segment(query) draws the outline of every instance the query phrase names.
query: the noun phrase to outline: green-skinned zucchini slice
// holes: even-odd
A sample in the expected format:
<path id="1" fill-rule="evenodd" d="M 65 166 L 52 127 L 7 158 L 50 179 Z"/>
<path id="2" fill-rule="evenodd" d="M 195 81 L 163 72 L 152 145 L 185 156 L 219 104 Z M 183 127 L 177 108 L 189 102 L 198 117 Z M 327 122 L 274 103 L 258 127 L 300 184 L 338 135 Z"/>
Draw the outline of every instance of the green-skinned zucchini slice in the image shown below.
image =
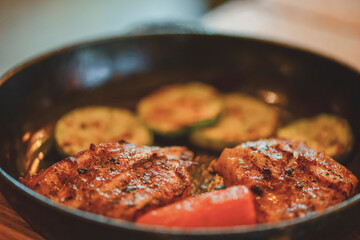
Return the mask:
<path id="1" fill-rule="evenodd" d="M 137 106 L 137 110 L 140 117 L 146 124 L 147 126 L 157 134 L 166 137 L 175 137 L 184 135 L 194 128 L 209 126 L 217 120 L 222 111 L 222 102 L 218 92 L 215 88 L 206 84 L 197 82 L 190 82 L 192 83 L 175 84 L 162 87 L 149 95 L 140 100 Z"/>
<path id="2" fill-rule="evenodd" d="M 152 134 L 149 131 L 133 113 L 125 109 L 101 106 L 91 106 L 89 107 L 77 108 L 62 116 L 57 122 L 55 128 L 55 137 L 59 150 L 66 155 L 72 155 L 89 147 L 91 143 L 96 144 L 110 142 L 116 142 L 122 140 L 136 144 L 147 145 L 152 144 L 153 138 Z"/>
<path id="3" fill-rule="evenodd" d="M 330 156 L 339 160 L 347 153 L 350 151 L 353 143 L 353 137 L 350 126 L 346 120 L 338 116 L 323 113 L 311 118 L 305 118 L 299 119 L 277 130 L 277 136 L 283 138 L 296 140 L 305 142 L 310 147 L 324 152 Z"/>
<path id="4" fill-rule="evenodd" d="M 255 98 L 245 94 L 239 93 L 230 93 L 223 96 L 225 109 L 223 116 L 217 124 L 213 126 L 193 131 L 190 135 L 190 141 L 196 145 L 205 148 L 219 151 L 226 147 L 233 147 L 244 141 L 255 140 L 268 137 L 274 134 L 277 128 L 279 121 L 279 113 L 277 109 Z"/>

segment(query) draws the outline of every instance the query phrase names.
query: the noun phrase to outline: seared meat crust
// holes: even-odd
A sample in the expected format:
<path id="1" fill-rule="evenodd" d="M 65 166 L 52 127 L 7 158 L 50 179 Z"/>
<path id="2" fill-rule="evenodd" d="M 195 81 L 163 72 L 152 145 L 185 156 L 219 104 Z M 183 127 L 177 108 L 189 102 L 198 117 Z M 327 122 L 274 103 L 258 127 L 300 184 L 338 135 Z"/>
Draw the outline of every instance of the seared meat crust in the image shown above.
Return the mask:
<path id="1" fill-rule="evenodd" d="M 341 202 L 352 196 L 356 193 L 356 187 L 358 183 L 358 179 L 347 169 L 323 153 L 311 149 L 301 142 L 297 142 L 283 139 L 271 139 L 244 143 L 232 149 L 225 149 L 214 166 L 215 171 L 224 177 L 225 186 L 240 185 L 244 185 L 250 188 L 256 194 L 255 203 L 257 214 L 257 222 L 261 223 L 278 221 L 306 215 L 311 212 L 321 210 Z"/>
<path id="2" fill-rule="evenodd" d="M 132 221 L 142 214 L 156 208 L 185 198 L 190 195 L 190 182 L 189 169 L 193 162 L 193 153 L 184 147 L 150 147 L 124 143 L 108 143 L 110 144 L 91 145 L 89 149 L 61 161 L 33 176 L 28 176 L 20 181 L 24 184 L 37 192 L 57 202 L 76 208 L 110 217 L 123 219 Z"/>

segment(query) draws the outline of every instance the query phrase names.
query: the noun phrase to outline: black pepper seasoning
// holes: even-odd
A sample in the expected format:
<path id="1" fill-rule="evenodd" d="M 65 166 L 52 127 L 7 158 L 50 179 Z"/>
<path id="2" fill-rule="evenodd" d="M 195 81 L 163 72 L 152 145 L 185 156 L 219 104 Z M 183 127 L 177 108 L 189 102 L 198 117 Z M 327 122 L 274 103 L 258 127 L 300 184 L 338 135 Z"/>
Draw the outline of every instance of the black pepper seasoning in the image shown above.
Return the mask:
<path id="1" fill-rule="evenodd" d="M 285 172 L 286 175 L 292 175 L 292 174 L 295 170 L 295 168 L 289 168 L 291 169 L 287 169 Z"/>
<path id="2" fill-rule="evenodd" d="M 253 193 L 257 195 L 262 196 L 264 192 L 259 186 L 255 184 L 256 185 L 252 185 L 251 188 L 250 188 Z"/>
<path id="3" fill-rule="evenodd" d="M 268 173 L 266 174 L 271 174 L 271 170 L 267 167 L 265 165 L 263 168 L 264 172 Z"/>
<path id="4" fill-rule="evenodd" d="M 91 143 L 90 146 L 90 150 L 95 151 L 96 150 L 96 146 L 95 145 Z"/>
<path id="5" fill-rule="evenodd" d="M 83 174 L 87 173 L 87 169 L 85 168 L 80 168 L 82 169 L 78 169 L 77 171 L 79 174 Z"/>

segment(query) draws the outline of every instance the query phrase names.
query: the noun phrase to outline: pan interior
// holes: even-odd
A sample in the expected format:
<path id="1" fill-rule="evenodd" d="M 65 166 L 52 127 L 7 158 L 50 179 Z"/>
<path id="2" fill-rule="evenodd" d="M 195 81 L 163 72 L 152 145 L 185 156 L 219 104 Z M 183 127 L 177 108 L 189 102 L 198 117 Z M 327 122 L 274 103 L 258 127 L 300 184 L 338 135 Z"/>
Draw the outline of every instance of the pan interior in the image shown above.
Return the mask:
<path id="1" fill-rule="evenodd" d="M 161 35 L 155 36 L 123 38 L 97 42 L 66 49 L 24 65 L 14 72 L 5 76 L 0 87 L 0 166 L 13 177 L 17 179 L 29 172 L 45 168 L 64 158 L 57 152 L 53 139 L 53 128 L 56 121 L 63 114 L 76 107 L 91 105 L 105 105 L 128 108 L 134 111 L 139 99 L 160 86 L 173 83 L 196 81 L 206 82 L 224 93 L 238 91 L 245 92 L 262 99 L 282 109 L 289 120 L 301 117 L 309 117 L 323 112 L 336 114 L 344 117 L 350 122 L 355 138 L 353 149 L 343 163 L 359 178 L 360 174 L 360 148 L 359 144 L 360 122 L 360 96 L 357 91 L 360 87 L 360 79 L 359 74 L 342 65 L 312 54 L 256 40 L 204 35 Z M 198 155 L 216 157 L 219 153 L 206 151 L 191 145 L 186 139 L 178 140 L 166 140 L 156 139 L 156 145 L 186 145 Z"/>

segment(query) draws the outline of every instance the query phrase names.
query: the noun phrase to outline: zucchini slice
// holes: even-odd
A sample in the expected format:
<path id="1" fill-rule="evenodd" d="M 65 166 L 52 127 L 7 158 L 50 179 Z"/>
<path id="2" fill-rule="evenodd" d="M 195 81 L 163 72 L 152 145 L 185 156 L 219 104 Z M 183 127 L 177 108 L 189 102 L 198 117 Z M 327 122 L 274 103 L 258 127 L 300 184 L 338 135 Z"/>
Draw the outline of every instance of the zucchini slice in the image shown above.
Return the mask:
<path id="1" fill-rule="evenodd" d="M 179 137 L 188 133 L 191 129 L 208 126 L 217 121 L 220 114 L 221 114 L 223 105 L 218 91 L 213 87 L 203 83 L 197 82 L 190 82 L 192 83 L 175 84 L 162 87 L 149 95 L 140 100 L 137 106 L 137 110 L 140 117 L 146 124 L 147 126 L 157 134 L 164 137 Z"/>
<path id="2" fill-rule="evenodd" d="M 78 152 L 88 148 L 91 143 L 96 144 L 124 140 L 135 144 L 148 145 L 152 144 L 153 138 L 152 134 L 149 131 L 131 111 L 124 109 L 101 106 L 89 106 L 75 109 L 62 116 L 57 122 L 55 128 L 55 138 L 58 148 L 63 155 L 73 155 Z"/>
<path id="3" fill-rule="evenodd" d="M 244 141 L 255 140 L 268 137 L 274 134 L 277 128 L 279 121 L 279 113 L 277 109 L 251 96 L 241 93 L 230 93 L 223 96 L 225 108 L 223 116 L 216 125 L 206 128 L 193 131 L 190 135 L 190 141 L 194 144 L 201 147 L 214 150 L 219 151 L 226 147 L 233 147 Z"/>
<path id="4" fill-rule="evenodd" d="M 336 159 L 339 160 L 347 154 L 351 149 L 353 142 L 353 137 L 350 126 L 346 120 L 338 116 L 323 113 L 311 118 L 305 118 L 299 119 L 277 130 L 277 136 L 283 138 L 296 140 L 305 142 L 310 147 L 323 152 Z"/>

